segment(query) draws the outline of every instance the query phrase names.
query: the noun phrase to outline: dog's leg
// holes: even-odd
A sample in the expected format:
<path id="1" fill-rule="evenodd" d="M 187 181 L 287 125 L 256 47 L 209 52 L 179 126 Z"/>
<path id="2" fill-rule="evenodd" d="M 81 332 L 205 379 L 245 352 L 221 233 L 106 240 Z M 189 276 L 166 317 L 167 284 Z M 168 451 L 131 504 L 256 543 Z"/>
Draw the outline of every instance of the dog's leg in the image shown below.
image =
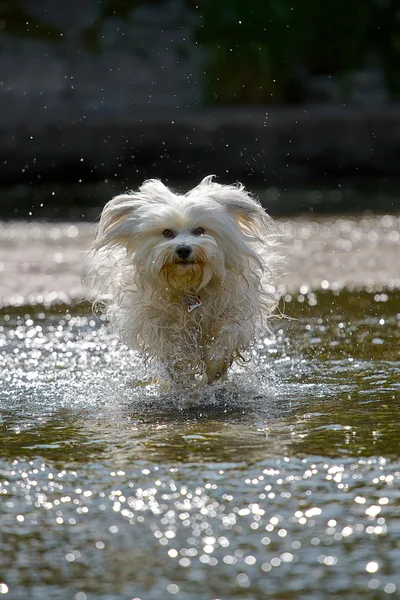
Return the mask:
<path id="1" fill-rule="evenodd" d="M 217 380 L 224 379 L 230 366 L 231 366 L 239 344 L 238 336 L 234 332 L 233 330 L 224 330 L 219 333 L 217 337 L 205 344 L 205 358 L 206 374 L 208 378 L 208 383 L 211 383 Z"/>
<path id="2" fill-rule="evenodd" d="M 168 342 L 170 351 L 166 368 L 169 376 L 181 391 L 186 391 L 190 395 L 201 389 L 207 384 L 208 380 L 202 355 L 202 348 L 199 342 L 199 336 L 187 335 L 186 337 L 182 334 L 175 340 L 169 338 Z"/>

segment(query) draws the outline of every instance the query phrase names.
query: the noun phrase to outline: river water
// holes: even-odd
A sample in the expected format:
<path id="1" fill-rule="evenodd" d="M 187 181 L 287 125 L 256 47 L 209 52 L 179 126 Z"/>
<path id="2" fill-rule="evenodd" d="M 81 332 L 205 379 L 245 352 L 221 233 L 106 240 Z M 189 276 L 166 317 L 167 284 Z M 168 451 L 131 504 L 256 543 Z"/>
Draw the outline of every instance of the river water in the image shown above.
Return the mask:
<path id="1" fill-rule="evenodd" d="M 314 600 L 400 597 L 400 441 L 399 432 L 400 364 L 400 295 L 397 284 L 398 220 L 390 216 L 382 218 L 283 221 L 286 236 L 296 248 L 287 270 L 284 317 L 272 320 L 273 333 L 258 341 L 251 365 L 233 369 L 228 381 L 207 391 L 197 407 L 183 407 L 173 390 L 161 381 L 150 382 L 139 355 L 121 345 L 104 322 L 92 316 L 85 304 L 53 304 L 73 289 L 75 275 L 68 262 L 84 246 L 78 225 L 57 225 L 61 233 L 49 233 L 55 225 L 3 225 L 2 244 L 15 252 L 3 255 L 3 307 L 0 314 L 0 595 L 13 600 L 166 600 L 295 599 Z M 43 259 L 61 270 L 52 280 L 47 268 L 28 269 L 42 239 Z M 15 294 L 16 288 L 34 292 L 30 303 Z M 25 264 L 17 271 L 16 247 Z"/>

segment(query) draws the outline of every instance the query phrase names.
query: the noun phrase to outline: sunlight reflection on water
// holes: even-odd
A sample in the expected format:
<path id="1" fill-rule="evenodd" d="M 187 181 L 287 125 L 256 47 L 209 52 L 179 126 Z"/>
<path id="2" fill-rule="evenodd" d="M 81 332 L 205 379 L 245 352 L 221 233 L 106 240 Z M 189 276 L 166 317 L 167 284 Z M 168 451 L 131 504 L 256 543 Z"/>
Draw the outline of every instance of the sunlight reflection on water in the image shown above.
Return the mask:
<path id="1" fill-rule="evenodd" d="M 397 593 L 400 586 L 397 506 L 400 499 L 400 446 L 398 431 L 400 306 L 398 292 L 387 291 L 385 301 L 371 293 L 302 292 L 303 300 L 292 297 L 285 311 L 297 319 L 276 321 L 274 337 L 256 345 L 254 362 L 248 368 L 235 368 L 228 382 L 206 391 L 198 406 L 182 409 L 178 396 L 166 382 L 146 383 L 150 377 L 137 354 L 120 345 L 102 322 L 66 307 L 57 312 L 29 309 L 7 314 L 0 325 L 1 408 L 0 483 L 0 556 L 2 567 L 0 590 L 13 599 L 121 599 L 162 600 L 173 596 L 187 600 L 209 598 L 284 598 L 325 599 L 327 591 L 332 598 L 386 597 Z"/>

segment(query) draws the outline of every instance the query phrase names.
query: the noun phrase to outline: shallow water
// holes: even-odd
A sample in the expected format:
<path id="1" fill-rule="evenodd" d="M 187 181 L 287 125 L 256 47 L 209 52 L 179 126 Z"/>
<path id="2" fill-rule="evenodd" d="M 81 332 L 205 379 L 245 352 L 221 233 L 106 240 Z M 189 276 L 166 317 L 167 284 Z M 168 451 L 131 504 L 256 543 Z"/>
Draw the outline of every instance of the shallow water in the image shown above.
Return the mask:
<path id="1" fill-rule="evenodd" d="M 0 593 L 11 599 L 110 600 L 221 599 L 346 599 L 398 597 L 400 586 L 400 518 L 400 439 L 398 433 L 400 385 L 400 292 L 323 292 L 287 296 L 284 310 L 291 318 L 273 322 L 274 333 L 257 344 L 251 366 L 234 369 L 227 383 L 208 390 L 197 407 L 183 408 L 178 395 L 164 383 L 151 383 L 138 355 L 120 345 L 105 324 L 86 313 L 84 306 L 41 311 L 40 307 L 3 310 L 0 319 L 0 366 L 2 374 L 0 432 Z"/>

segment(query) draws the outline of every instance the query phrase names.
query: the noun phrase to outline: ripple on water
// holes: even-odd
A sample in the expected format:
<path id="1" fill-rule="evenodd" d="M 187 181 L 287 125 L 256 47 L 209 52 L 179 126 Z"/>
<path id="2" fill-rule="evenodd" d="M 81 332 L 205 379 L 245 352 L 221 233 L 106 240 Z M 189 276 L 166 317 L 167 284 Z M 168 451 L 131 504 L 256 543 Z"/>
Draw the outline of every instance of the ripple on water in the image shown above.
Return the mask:
<path id="1" fill-rule="evenodd" d="M 294 298 L 285 310 L 299 320 L 277 322 L 274 338 L 259 341 L 251 369 L 236 368 L 227 382 L 206 393 L 198 406 L 182 409 L 177 396 L 165 383 L 147 383 L 148 375 L 139 356 L 121 345 L 100 320 L 75 314 L 26 314 L 23 319 L 9 314 L 0 327 L 0 365 L 3 378 L 0 393 L 1 420 L 0 471 L 1 518 L 0 541 L 0 593 L 11 598 L 159 600 L 175 596 L 182 599 L 225 598 L 326 598 L 395 597 L 400 587 L 397 507 L 400 497 L 400 476 L 397 401 L 399 390 L 399 295 L 388 291 L 386 302 L 377 301 L 373 294 L 305 294 L 301 302 Z"/>

